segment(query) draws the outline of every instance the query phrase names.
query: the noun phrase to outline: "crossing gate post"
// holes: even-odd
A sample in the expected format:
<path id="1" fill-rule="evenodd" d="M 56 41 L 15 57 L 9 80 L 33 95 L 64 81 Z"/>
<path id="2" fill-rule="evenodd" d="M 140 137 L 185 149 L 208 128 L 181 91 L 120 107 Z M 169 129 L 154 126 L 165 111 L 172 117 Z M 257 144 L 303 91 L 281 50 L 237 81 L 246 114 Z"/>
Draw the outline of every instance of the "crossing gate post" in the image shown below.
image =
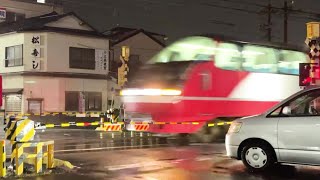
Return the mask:
<path id="1" fill-rule="evenodd" d="M 24 160 L 23 157 L 24 149 L 23 151 L 23 146 L 19 144 L 16 144 L 15 159 L 16 175 L 20 176 L 21 175 L 23 174 L 24 161 L 22 160 Z"/>
<path id="2" fill-rule="evenodd" d="M 48 158 L 47 168 L 53 168 L 54 166 L 54 145 L 53 143 L 48 145 L 48 150 L 47 148 L 48 152 L 48 156 L 47 154 Z"/>
<path id="3" fill-rule="evenodd" d="M 3 139 L 0 144 L 0 149 L 1 153 L 0 158 L 1 158 L 0 169 L 0 177 L 5 177 L 6 175 L 6 157 L 5 146 L 5 142 Z"/>
<path id="4" fill-rule="evenodd" d="M 35 151 L 35 156 L 36 154 L 34 165 L 35 163 L 35 167 L 36 173 L 41 173 L 42 171 L 43 151 L 43 145 L 42 143 L 38 143 L 36 146 Z"/>

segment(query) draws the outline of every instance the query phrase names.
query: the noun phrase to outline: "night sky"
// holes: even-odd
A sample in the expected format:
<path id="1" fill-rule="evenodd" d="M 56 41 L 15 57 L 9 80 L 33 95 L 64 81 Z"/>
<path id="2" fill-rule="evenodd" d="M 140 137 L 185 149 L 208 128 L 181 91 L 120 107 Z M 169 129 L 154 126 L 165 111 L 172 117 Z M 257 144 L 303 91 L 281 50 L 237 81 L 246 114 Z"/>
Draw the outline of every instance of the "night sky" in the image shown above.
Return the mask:
<path id="1" fill-rule="evenodd" d="M 181 37 L 188 35 L 203 33 L 211 33 L 228 35 L 246 41 L 267 41 L 266 31 L 261 29 L 260 26 L 267 22 L 267 14 L 261 12 L 268 3 L 268 0 L 170 0 L 62 0 L 67 12 L 74 11 L 100 31 L 109 29 L 118 25 L 126 27 L 141 28 L 163 34 L 166 34 L 169 38 L 169 43 Z M 317 21 L 316 15 L 305 13 L 308 12 L 317 12 L 320 8 L 320 0 L 295 0 L 293 4 L 290 0 L 288 3 L 294 10 L 301 10 L 304 12 L 291 11 L 289 15 L 288 39 L 290 44 L 303 44 L 305 39 L 306 31 L 306 27 L 305 23 L 309 21 Z M 272 5 L 277 7 L 272 15 L 272 41 L 277 42 L 283 41 L 283 10 L 279 9 L 283 7 L 283 0 L 272 0 Z"/>

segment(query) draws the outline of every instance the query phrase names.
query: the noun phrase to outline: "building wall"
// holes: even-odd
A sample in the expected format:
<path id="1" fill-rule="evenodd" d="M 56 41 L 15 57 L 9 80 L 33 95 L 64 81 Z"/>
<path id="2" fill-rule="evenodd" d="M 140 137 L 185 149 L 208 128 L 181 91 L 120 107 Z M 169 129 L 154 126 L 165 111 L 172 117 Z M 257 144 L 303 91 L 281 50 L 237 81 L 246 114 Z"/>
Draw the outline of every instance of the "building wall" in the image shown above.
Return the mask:
<path id="1" fill-rule="evenodd" d="M 113 47 L 112 47 L 114 50 L 114 59 L 118 61 L 120 61 L 119 56 L 120 58 L 121 52 L 121 47 L 124 46 L 129 46 L 130 48 L 130 54 L 140 55 L 139 56 L 139 60 L 144 63 L 148 61 L 151 58 L 157 53 L 164 48 L 159 44 L 154 41 L 144 34 L 142 33 L 140 33 L 136 35 L 118 44 L 117 44 Z"/>
<path id="2" fill-rule="evenodd" d="M 100 80 L 80 78 L 70 78 L 42 76 L 33 76 L 9 75 L 6 73 L 23 72 L 53 72 L 66 73 L 72 76 L 72 74 L 77 73 L 87 74 L 106 75 L 108 72 L 108 68 L 105 70 L 97 69 L 93 70 L 75 69 L 69 68 L 69 47 L 89 48 L 109 51 L 109 43 L 107 39 L 70 35 L 59 33 L 43 32 L 30 32 L 26 33 L 17 33 L 5 34 L 0 36 L 0 74 L 3 74 L 3 89 L 23 89 L 21 111 L 26 113 L 28 109 L 28 98 L 44 98 L 42 110 L 44 112 L 61 112 L 65 111 L 65 91 L 102 92 L 102 109 L 103 111 L 107 110 L 108 100 L 108 85 L 107 80 Z M 5 67 L 4 61 L 5 57 L 5 48 L 9 46 L 19 45 L 23 43 L 23 66 L 13 67 Z M 32 61 L 35 59 L 39 59 L 41 63 L 41 70 L 34 70 L 32 67 Z M 41 58 L 35 58 L 31 53 L 34 48 L 40 48 Z M 40 45 L 35 45 L 32 43 L 32 39 L 35 35 L 41 37 Z M 107 53 L 107 61 L 109 61 L 109 53 Z"/>
<path id="3" fill-rule="evenodd" d="M 45 33 L 33 32 L 35 33 L 16 33 L 6 34 L 0 35 L 0 74 L 5 73 L 26 71 L 57 72 L 80 73 L 99 74 L 106 75 L 108 72 L 108 70 L 95 69 L 96 70 L 73 69 L 69 68 L 69 47 L 89 48 L 109 51 L 109 41 L 105 39 L 89 37 L 84 37 L 59 33 L 55 33 L 51 32 Z M 20 45 L 23 44 L 23 66 L 9 67 L 5 67 L 5 48 L 11 46 Z M 35 59 L 39 59 L 41 63 L 41 70 L 34 70 L 32 66 L 32 61 Z M 33 48 L 40 48 L 41 58 L 35 58 L 32 54 Z M 35 36 L 41 36 L 41 45 L 34 45 L 32 42 L 32 38 Z M 108 52 L 106 57 L 109 62 L 109 53 Z"/>
<path id="4" fill-rule="evenodd" d="M 27 18 L 35 16 L 40 16 L 40 15 L 49 13 L 53 11 L 53 10 L 59 13 L 63 13 L 63 8 L 59 7 L 57 7 L 53 8 L 52 6 L 44 5 L 45 4 L 28 3 L 10 0 L 0 0 L 0 6 L 1 8 L 5 8 L 7 11 L 14 12 L 18 13 L 25 14 Z"/>
<path id="5" fill-rule="evenodd" d="M 107 111 L 107 103 L 108 85 L 106 80 L 90 80 L 86 79 L 66 78 L 43 77 L 28 76 L 24 78 L 24 95 L 25 99 L 24 104 L 25 107 L 23 112 L 27 112 L 28 106 L 26 99 L 31 98 L 43 98 L 43 112 L 65 112 L 65 91 L 71 91 L 98 92 L 102 92 L 102 111 Z M 25 83 L 27 82 L 33 82 L 31 83 Z"/>
<path id="6" fill-rule="evenodd" d="M 109 71 L 97 70 L 72 69 L 69 68 L 69 47 L 90 48 L 94 49 L 98 49 L 109 50 L 109 40 L 101 38 L 85 37 L 71 35 L 56 33 L 47 33 L 47 51 L 46 55 L 48 60 L 47 71 L 52 72 L 65 72 L 82 73 L 105 74 Z M 109 56 L 109 53 L 106 54 Z M 109 60 L 109 57 L 106 58 Z"/>

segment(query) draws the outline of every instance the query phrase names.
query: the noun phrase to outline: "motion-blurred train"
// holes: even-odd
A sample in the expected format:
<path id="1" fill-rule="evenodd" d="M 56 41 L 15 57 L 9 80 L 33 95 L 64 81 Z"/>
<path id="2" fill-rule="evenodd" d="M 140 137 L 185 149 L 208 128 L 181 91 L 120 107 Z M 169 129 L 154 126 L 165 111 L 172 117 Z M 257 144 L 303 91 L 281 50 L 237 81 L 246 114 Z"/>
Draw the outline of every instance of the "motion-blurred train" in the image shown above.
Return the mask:
<path id="1" fill-rule="evenodd" d="M 190 36 L 177 41 L 165 48 L 156 55 L 146 64 L 139 69 L 126 88 L 121 91 L 123 101 L 125 106 L 127 118 L 155 122 L 169 122 L 164 124 L 151 124 L 149 131 L 155 133 L 193 133 L 198 131 L 210 121 L 214 121 L 218 118 L 229 118 L 249 116 L 262 113 L 280 101 L 301 89 L 299 85 L 299 63 L 308 63 L 308 56 L 303 49 L 297 48 L 236 41 L 219 40 L 210 36 Z M 187 122 L 200 122 L 191 124 Z"/>

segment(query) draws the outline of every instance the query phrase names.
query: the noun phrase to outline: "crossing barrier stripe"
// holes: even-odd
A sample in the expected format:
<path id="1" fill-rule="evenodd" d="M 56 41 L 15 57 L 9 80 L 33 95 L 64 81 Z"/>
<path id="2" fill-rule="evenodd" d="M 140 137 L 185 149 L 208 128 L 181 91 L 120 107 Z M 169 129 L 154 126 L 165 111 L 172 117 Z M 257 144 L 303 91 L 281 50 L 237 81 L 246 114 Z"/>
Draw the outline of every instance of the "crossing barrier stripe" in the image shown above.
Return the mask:
<path id="1" fill-rule="evenodd" d="M 9 129 L 6 130 L 5 134 L 5 138 L 9 140 L 14 141 L 26 142 L 32 140 L 33 140 L 35 132 L 34 127 L 34 122 L 30 120 L 26 119 L 27 120 L 19 121 L 11 121 L 11 123 Z"/>
<path id="2" fill-rule="evenodd" d="M 78 112 L 52 112 L 36 113 L 5 113 L 6 116 L 32 116 L 30 115 L 39 116 L 46 116 L 50 115 L 54 116 L 59 115 L 67 115 L 71 116 L 70 115 L 74 116 L 79 115 L 92 116 L 97 117 L 97 115 L 101 116 L 108 115 L 108 113 L 106 112 L 97 112 L 89 111 L 87 112 L 82 113 Z"/>
<path id="3" fill-rule="evenodd" d="M 119 125 L 119 126 L 127 124 L 138 125 L 142 125 L 140 126 L 135 126 L 139 128 L 137 129 L 144 127 L 148 127 L 153 124 L 156 125 L 167 125 L 165 124 L 172 125 L 201 125 L 199 124 L 203 122 L 151 122 L 153 123 L 145 122 L 132 122 L 128 123 L 122 122 L 113 123 L 109 122 L 104 122 L 102 123 L 98 121 L 93 121 L 95 122 L 80 122 L 74 123 L 76 122 L 70 122 L 58 124 L 45 124 L 45 128 L 64 127 L 76 126 L 78 127 L 97 126 L 102 125 L 108 128 L 106 129 L 109 130 L 115 130 L 111 128 L 114 126 L 108 126 L 111 125 Z M 218 122 L 216 123 L 208 123 L 207 126 L 210 127 L 228 125 L 229 125 L 233 122 Z M 6 134 L 8 132 L 7 130 Z"/>
<path id="4" fill-rule="evenodd" d="M 135 130 L 138 131 L 145 131 L 149 129 L 149 124 L 136 124 L 135 126 Z"/>

